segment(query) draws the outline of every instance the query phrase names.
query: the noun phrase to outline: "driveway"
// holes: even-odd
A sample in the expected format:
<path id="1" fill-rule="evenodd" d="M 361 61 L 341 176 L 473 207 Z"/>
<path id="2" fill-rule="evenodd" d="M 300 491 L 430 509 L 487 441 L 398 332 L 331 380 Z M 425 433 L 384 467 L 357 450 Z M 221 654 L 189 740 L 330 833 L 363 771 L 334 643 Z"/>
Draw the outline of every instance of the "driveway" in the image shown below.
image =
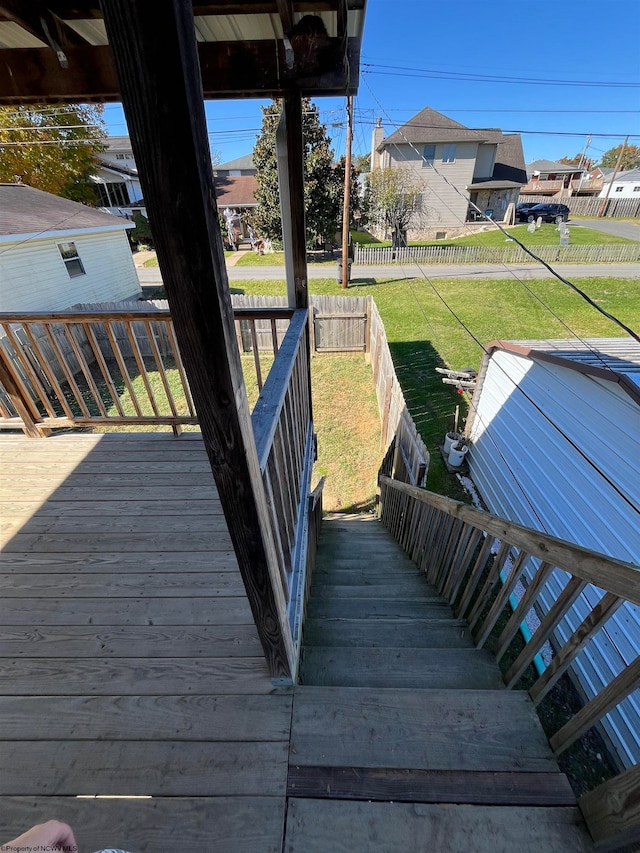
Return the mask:
<path id="1" fill-rule="evenodd" d="M 609 218 L 587 219 L 582 218 L 578 220 L 569 220 L 570 227 L 587 227 L 608 234 L 633 240 L 640 242 L 640 224 L 636 224 Z"/>

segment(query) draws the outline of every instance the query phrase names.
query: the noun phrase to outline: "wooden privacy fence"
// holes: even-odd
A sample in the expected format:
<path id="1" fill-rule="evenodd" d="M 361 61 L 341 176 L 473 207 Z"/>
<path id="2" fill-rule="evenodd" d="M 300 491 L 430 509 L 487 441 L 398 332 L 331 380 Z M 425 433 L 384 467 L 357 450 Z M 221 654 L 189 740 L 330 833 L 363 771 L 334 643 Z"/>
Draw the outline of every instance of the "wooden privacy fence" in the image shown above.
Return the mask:
<path id="1" fill-rule="evenodd" d="M 22 428 L 29 435 L 44 435 L 52 428 L 105 425 L 170 425 L 177 434 L 184 425 L 198 422 L 168 309 L 143 303 L 132 303 L 128 310 L 113 311 L 102 305 L 95 309 L 57 313 L 0 314 L 0 426 Z M 293 309 L 280 308 L 261 310 L 238 309 L 235 315 L 238 338 L 242 338 L 243 324 L 254 344 L 259 335 L 269 338 L 271 354 L 276 355 L 283 336 L 278 324 L 289 323 Z M 262 389 L 263 379 L 259 347 L 253 346 L 253 355 L 258 387 Z"/>
<path id="2" fill-rule="evenodd" d="M 383 323 L 374 301 L 369 297 L 370 303 L 369 311 L 370 319 L 370 342 L 369 346 L 374 383 L 381 420 L 381 442 L 383 452 L 394 442 L 394 451 L 391 461 L 396 477 L 417 486 L 424 484 L 428 470 L 430 455 L 408 410 L 402 390 L 396 374 Z"/>
<path id="3" fill-rule="evenodd" d="M 506 609 L 508 617 L 495 642 L 495 655 L 500 661 L 535 604 L 552 571 L 559 569 L 566 573 L 567 583 L 503 678 L 507 687 L 514 687 L 546 642 L 555 638 L 554 630 L 589 583 L 604 591 L 602 597 L 572 635 L 556 649 L 552 661 L 528 691 L 535 705 L 540 703 L 588 643 L 625 601 L 640 607 L 640 567 L 624 563 L 441 496 L 380 475 L 380 511 L 382 521 L 412 560 L 426 573 L 427 578 L 455 608 L 456 617 L 467 620 L 478 648 L 484 646 Z M 579 803 L 592 835 L 608 849 L 640 841 L 640 766 L 636 766 L 580 798 Z M 640 657 L 634 659 L 608 684 L 549 739 L 554 753 L 560 754 L 640 686 Z M 527 569 L 530 579 L 523 595 L 509 616 L 509 599 Z"/>
<path id="4" fill-rule="evenodd" d="M 356 247 L 354 263 L 371 265 L 396 263 L 401 264 L 520 264 L 531 262 L 532 258 L 518 246 L 508 245 L 498 247 L 476 246 L 437 245 L 396 248 L 387 247 L 379 248 L 370 247 L 366 248 Z M 640 261 L 640 243 L 635 244 L 617 244 L 561 246 L 536 246 L 532 248 L 536 255 L 547 262 L 582 263 L 615 262 L 629 262 Z"/>
<path id="5" fill-rule="evenodd" d="M 306 310 L 299 309 L 292 313 L 291 321 L 252 415 L 252 423 L 259 463 L 264 485 L 271 531 L 279 563 L 282 592 L 287 604 L 291 636 L 297 656 L 301 639 L 302 618 L 307 588 L 306 567 L 309 559 L 308 500 L 312 468 L 316 456 L 312 417 L 307 325 L 309 316 Z M 313 525 L 317 524 L 317 513 L 313 504 Z"/>
<path id="6" fill-rule="evenodd" d="M 542 203 L 562 203 L 569 207 L 570 213 L 577 216 L 598 217 L 604 199 L 596 197 L 570 196 L 555 199 L 548 195 L 528 194 L 520 194 L 519 202 L 535 204 Z M 629 198 L 625 199 L 618 199 L 611 197 L 607 200 L 603 216 L 607 218 L 635 218 L 640 216 L 640 199 Z"/>
<path id="7" fill-rule="evenodd" d="M 370 303 L 366 297 L 322 295 L 312 295 L 309 299 L 310 321 L 310 345 L 312 354 L 343 352 L 367 352 L 369 339 L 369 307 Z M 251 296 L 234 294 L 231 298 L 235 313 L 240 309 L 261 309 L 286 307 L 287 299 L 283 296 Z M 271 350 L 269 332 L 257 324 L 257 345 L 259 349 Z M 248 352 L 256 345 L 245 331 L 239 340 L 240 350 Z M 286 323 L 277 326 L 280 339 L 286 328 Z"/>

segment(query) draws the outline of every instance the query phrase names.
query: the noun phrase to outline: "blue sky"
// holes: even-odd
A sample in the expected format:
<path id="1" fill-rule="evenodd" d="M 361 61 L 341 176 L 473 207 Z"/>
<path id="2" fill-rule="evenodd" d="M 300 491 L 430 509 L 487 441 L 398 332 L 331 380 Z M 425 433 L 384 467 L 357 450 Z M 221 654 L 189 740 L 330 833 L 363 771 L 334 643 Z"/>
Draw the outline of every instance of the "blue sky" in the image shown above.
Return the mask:
<path id="1" fill-rule="evenodd" d="M 581 152 L 591 134 L 587 155 L 598 161 L 603 151 L 621 143 L 626 134 L 632 135 L 630 143 L 640 145 L 640 3 L 636 0 L 609 0 L 607 4 L 590 0 L 465 0 L 433 2 L 409 0 L 397 4 L 382 0 L 368 0 L 359 91 L 355 101 L 354 154 L 368 153 L 374 120 L 379 115 L 388 134 L 427 105 L 470 127 L 498 127 L 506 131 L 529 131 L 522 136 L 526 162 L 541 158 L 553 159 Z M 223 162 L 251 151 L 261 122 L 260 100 L 206 102 L 206 110 L 212 150 L 219 153 Z M 346 118 L 345 99 L 325 98 L 317 102 L 338 155 L 344 151 Z M 105 113 L 111 135 L 127 133 L 120 105 L 107 105 Z"/>

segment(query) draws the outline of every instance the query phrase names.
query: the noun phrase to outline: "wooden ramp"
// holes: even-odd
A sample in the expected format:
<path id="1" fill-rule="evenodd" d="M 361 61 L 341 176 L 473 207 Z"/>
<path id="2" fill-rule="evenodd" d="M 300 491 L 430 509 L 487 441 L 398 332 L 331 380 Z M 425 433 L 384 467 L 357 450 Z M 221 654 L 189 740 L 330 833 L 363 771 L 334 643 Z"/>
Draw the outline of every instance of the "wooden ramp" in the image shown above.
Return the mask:
<path id="1" fill-rule="evenodd" d="M 288 783 L 288 805 L 285 850 L 289 853 L 390 853 L 401 850 L 504 853 L 514 851 L 573 853 L 593 849 L 566 778 L 558 769 L 527 693 L 504 689 L 498 666 L 488 653 L 473 646 L 464 623 L 455 621 L 448 606 L 438 596 L 380 523 L 369 516 L 325 519 L 309 603 L 301 678 L 294 700 Z"/>
<path id="2" fill-rule="evenodd" d="M 274 690 L 265 665 L 202 441 L 195 435 L 72 435 L 42 440 L 0 436 L 1 561 L 0 636 L 0 844 L 38 822 L 54 817 L 72 823 L 82 852 L 117 846 L 135 853 L 162 853 L 175 850 L 257 853 L 282 851 L 292 691 Z"/>

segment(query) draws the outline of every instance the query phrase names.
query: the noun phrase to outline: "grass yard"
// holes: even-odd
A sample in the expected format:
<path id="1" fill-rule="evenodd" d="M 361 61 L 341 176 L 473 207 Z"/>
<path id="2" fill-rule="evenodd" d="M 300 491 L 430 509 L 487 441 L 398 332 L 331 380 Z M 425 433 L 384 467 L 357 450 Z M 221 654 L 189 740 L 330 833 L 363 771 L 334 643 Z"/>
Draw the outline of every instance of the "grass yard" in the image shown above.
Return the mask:
<path id="1" fill-rule="evenodd" d="M 434 369 L 438 366 L 479 368 L 483 352 L 447 309 L 426 279 L 353 282 L 345 295 L 373 295 L 384 322 L 397 373 L 412 415 L 432 455 L 428 484 L 430 489 L 459 498 L 463 496 L 456 480 L 448 475 L 435 448 L 450 424 L 456 404 L 466 414 L 466 401 L 450 386 L 444 385 Z M 437 280 L 436 288 L 482 345 L 496 339 L 569 338 L 572 333 L 537 300 L 542 300 L 572 329 L 582 337 L 617 336 L 622 331 L 559 281 L 552 279 L 532 280 L 525 283 L 537 296 L 530 294 L 519 281 L 453 278 Z M 633 328 L 640 329 L 640 306 L 637 282 L 626 279 L 599 278 L 578 280 L 580 287 L 605 308 Z M 254 280 L 236 283 L 246 294 L 267 295 L 285 293 L 284 282 Z M 310 280 L 310 293 L 344 294 L 332 279 Z"/>
<path id="2" fill-rule="evenodd" d="M 509 245 L 509 238 L 501 231 L 496 228 L 489 231 L 478 232 L 454 239 L 433 241 L 411 241 L 409 246 L 481 246 L 498 247 Z M 523 224 L 507 228 L 519 241 L 528 246 L 559 245 L 559 234 L 558 227 L 554 224 L 545 223 L 533 233 L 527 232 L 528 225 Z M 601 232 L 579 225 L 575 225 L 570 222 L 568 227 L 570 232 L 570 245 L 593 245 L 634 243 L 635 241 Z M 391 241 L 368 241 L 360 244 L 369 247 L 387 247 L 391 245 Z M 355 243 L 359 241 L 354 237 Z"/>
<path id="3" fill-rule="evenodd" d="M 261 255 L 251 251 L 241 257 L 236 264 L 236 266 L 256 266 L 260 267 L 267 266 L 284 266 L 284 252 L 273 252 Z M 309 258 L 308 263 L 318 266 L 335 266 L 336 260 L 317 261 Z"/>

